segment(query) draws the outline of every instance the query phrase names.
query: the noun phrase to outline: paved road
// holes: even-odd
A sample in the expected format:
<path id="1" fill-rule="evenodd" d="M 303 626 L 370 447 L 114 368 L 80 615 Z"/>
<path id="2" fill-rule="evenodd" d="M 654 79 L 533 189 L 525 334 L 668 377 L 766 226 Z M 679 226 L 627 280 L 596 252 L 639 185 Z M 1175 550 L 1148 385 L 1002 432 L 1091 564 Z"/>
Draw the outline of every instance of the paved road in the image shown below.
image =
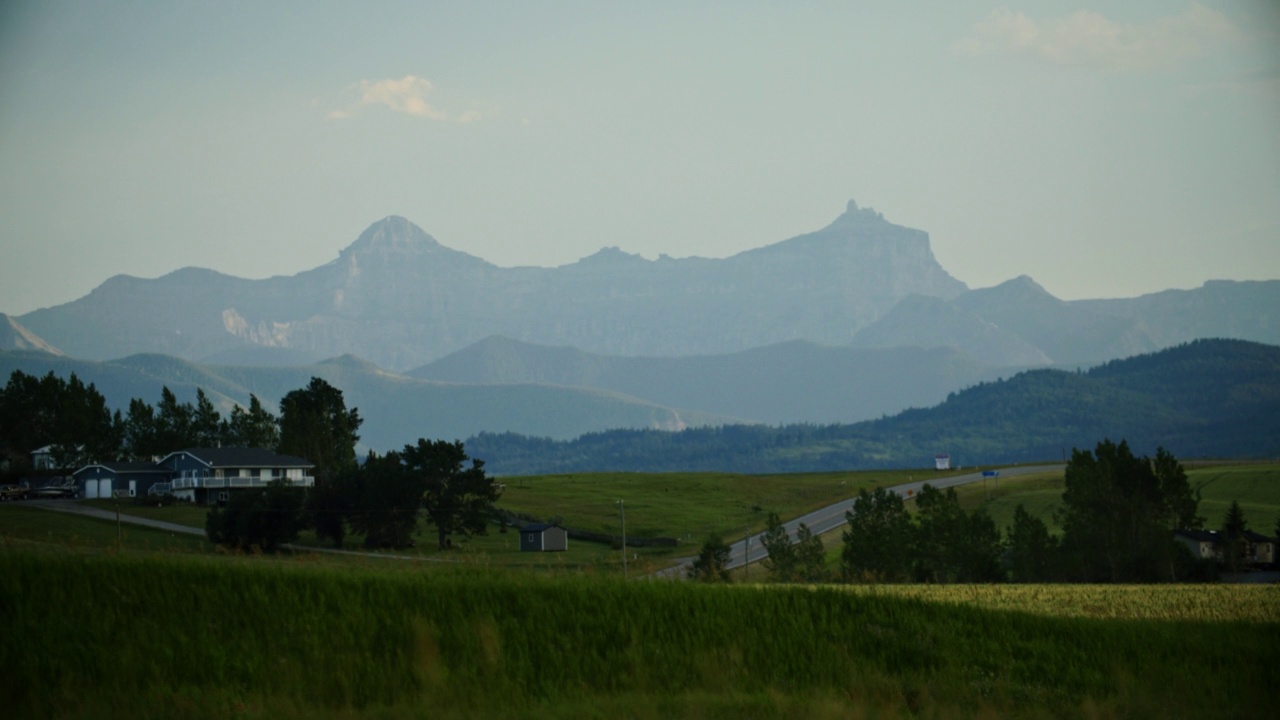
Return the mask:
<path id="1" fill-rule="evenodd" d="M 39 499 L 22 501 L 22 505 L 69 513 L 116 522 L 117 516 L 114 511 L 100 509 L 72 499 L 60 499 L 52 500 Z M 280 547 L 296 552 L 344 555 L 396 560 L 406 560 L 428 562 L 458 562 L 453 559 L 365 552 L 285 544 Z M 205 537 L 204 529 L 120 513 L 119 518 L 120 522 L 183 534 Z"/>
<path id="2" fill-rule="evenodd" d="M 794 542 L 798 526 L 805 523 L 816 536 L 845 525 L 845 514 L 851 510 L 855 499 L 851 497 L 785 523 L 784 527 Z M 983 481 L 983 475 L 979 472 L 942 478 L 931 477 L 888 488 L 904 498 L 914 496 L 927 483 L 936 488 L 943 489 Z M 768 555 L 761 542 L 763 532 L 732 544 L 728 568 L 732 569 L 762 560 Z M 1066 465 L 1060 464 L 1008 467 L 999 469 L 999 479 L 1063 470 Z M 685 557 L 676 560 L 676 565 L 655 573 L 657 577 L 674 578 L 684 578 L 695 557 Z M 921 475 L 927 475 L 928 471 L 922 471 Z M 749 558 L 746 552 L 749 546 Z"/>

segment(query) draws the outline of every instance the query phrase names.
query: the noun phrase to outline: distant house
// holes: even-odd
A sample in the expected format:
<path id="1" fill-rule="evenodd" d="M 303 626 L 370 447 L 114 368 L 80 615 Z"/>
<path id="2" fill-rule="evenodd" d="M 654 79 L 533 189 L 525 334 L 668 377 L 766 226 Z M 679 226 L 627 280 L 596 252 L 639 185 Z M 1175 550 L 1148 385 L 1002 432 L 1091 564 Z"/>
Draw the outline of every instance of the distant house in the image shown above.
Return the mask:
<path id="1" fill-rule="evenodd" d="M 567 531 L 559 526 L 551 524 L 531 524 L 520 530 L 520 548 L 522 552 L 534 552 L 567 551 Z"/>
<path id="2" fill-rule="evenodd" d="M 88 499 L 109 498 L 118 493 L 131 498 L 145 496 L 154 486 L 168 482 L 170 478 L 170 471 L 154 462 L 110 462 L 87 465 L 73 472 L 79 496 Z"/>
<path id="3" fill-rule="evenodd" d="M 32 466 L 35 470 L 49 470 L 56 469 L 53 457 L 53 445 L 47 445 L 31 451 L 30 454 Z"/>
<path id="4" fill-rule="evenodd" d="M 167 471 L 169 478 L 168 492 L 181 499 L 203 504 L 213 504 L 229 498 L 229 494 L 237 489 L 262 488 L 277 480 L 296 487 L 313 487 L 315 478 L 308 473 L 314 465 L 299 457 L 278 454 L 263 448 L 193 448 L 171 453 L 156 463 Z"/>
<path id="5" fill-rule="evenodd" d="M 1217 560 L 1221 558 L 1219 543 L 1218 532 L 1203 530 L 1176 530 L 1175 539 L 1187 547 L 1191 552 L 1192 556 L 1198 559 L 1212 559 Z"/>
<path id="6" fill-rule="evenodd" d="M 950 458 L 949 454 L 937 454 L 935 457 L 935 468 L 940 471 L 945 470 L 949 470 L 951 466 Z"/>
<path id="7" fill-rule="evenodd" d="M 1233 537 L 1216 530 L 1177 530 L 1174 537 L 1190 549 L 1194 557 L 1201 559 L 1212 559 L 1221 563 L 1225 555 L 1225 548 L 1233 543 Z M 1245 531 L 1244 536 L 1246 546 L 1243 560 L 1245 564 L 1253 566 L 1271 566 L 1277 563 L 1277 540 L 1251 531 Z"/>

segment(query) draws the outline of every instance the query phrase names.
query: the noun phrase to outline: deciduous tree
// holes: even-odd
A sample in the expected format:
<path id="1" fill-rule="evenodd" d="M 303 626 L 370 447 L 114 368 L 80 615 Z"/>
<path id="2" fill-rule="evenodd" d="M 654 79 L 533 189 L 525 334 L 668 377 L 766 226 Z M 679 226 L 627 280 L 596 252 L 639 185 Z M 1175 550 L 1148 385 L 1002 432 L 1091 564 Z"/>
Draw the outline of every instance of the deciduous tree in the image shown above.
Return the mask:
<path id="1" fill-rule="evenodd" d="M 484 534 L 501 490 L 485 473 L 482 460 L 472 459 L 469 467 L 465 464 L 468 458 L 462 442 L 430 441 L 420 438 L 416 445 L 405 445 L 402 457 L 406 469 L 422 486 L 421 503 L 430 521 L 436 528 L 440 550 L 450 548 L 452 535 Z"/>
<path id="2" fill-rule="evenodd" d="M 320 378 L 312 377 L 307 388 L 290 391 L 281 401 L 280 434 L 279 452 L 304 458 L 313 464 L 317 484 L 321 484 L 342 468 L 356 463 L 355 446 L 359 439 L 358 430 L 362 422 L 356 408 L 346 409 L 342 391 Z"/>
<path id="3" fill-rule="evenodd" d="M 1172 531 L 1195 521 L 1199 500 L 1190 490 L 1180 465 L 1172 455 L 1160 450 L 1155 463 L 1145 457 L 1135 457 L 1124 440 L 1118 444 L 1106 439 L 1098 443 L 1094 452 L 1075 450 L 1065 472 L 1065 486 L 1060 522 L 1063 528 L 1063 551 L 1069 562 L 1069 572 L 1075 579 L 1087 581 L 1135 582 L 1169 579 L 1175 575 L 1176 549 Z"/>

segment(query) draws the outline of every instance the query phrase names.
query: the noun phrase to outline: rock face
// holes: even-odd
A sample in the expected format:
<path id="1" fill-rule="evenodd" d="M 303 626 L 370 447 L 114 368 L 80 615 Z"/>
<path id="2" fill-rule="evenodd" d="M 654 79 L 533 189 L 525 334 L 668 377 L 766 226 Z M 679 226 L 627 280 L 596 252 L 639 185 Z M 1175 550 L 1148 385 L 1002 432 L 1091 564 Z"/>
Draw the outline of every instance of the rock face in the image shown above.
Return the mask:
<path id="1" fill-rule="evenodd" d="M 888 223 L 881 215 L 850 202 L 846 212 L 824 229 L 721 260 L 699 258 L 646 260 L 610 247 L 570 265 L 554 268 L 503 268 L 444 246 L 404 218 L 391 216 L 372 225 L 332 263 L 292 276 L 253 281 L 190 268 L 150 281 L 119 275 L 76 302 L 23 315 L 22 322 L 78 358 L 105 359 L 141 352 L 160 352 L 195 360 L 252 357 L 256 364 L 269 364 L 272 353 L 289 362 L 352 353 L 394 370 L 418 366 L 495 334 L 542 345 L 571 345 L 590 352 L 624 355 L 667 356 L 733 352 L 789 340 L 841 345 L 911 294 L 952 300 L 967 289 L 935 262 L 926 233 Z"/>
<path id="2" fill-rule="evenodd" d="M 61 356 L 62 352 L 23 326 L 13 318 L 0 312 L 0 351 L 12 350 L 35 351 Z"/>

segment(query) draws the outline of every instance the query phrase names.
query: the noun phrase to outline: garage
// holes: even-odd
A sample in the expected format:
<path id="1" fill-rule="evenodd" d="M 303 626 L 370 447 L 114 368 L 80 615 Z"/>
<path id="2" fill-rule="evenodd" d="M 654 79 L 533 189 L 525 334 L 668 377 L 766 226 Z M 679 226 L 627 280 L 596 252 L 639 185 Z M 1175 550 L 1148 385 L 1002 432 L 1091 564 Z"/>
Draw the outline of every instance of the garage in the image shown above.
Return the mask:
<path id="1" fill-rule="evenodd" d="M 84 498 L 89 499 L 95 499 L 99 497 L 99 481 L 96 479 L 90 479 L 85 481 L 84 490 Z"/>

